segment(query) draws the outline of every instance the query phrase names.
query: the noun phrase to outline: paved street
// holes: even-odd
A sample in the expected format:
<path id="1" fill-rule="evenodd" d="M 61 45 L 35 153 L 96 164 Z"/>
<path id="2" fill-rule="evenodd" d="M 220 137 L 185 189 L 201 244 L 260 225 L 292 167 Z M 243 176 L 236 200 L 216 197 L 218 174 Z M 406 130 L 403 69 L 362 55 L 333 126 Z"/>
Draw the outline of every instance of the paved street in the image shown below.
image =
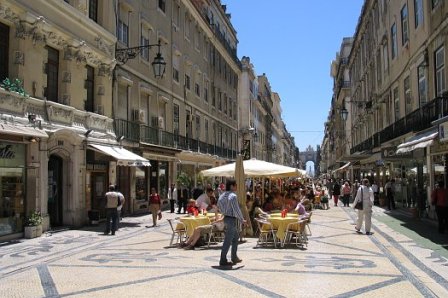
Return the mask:
<path id="1" fill-rule="evenodd" d="M 333 207 L 329 210 L 316 210 L 313 214 L 309 244 L 305 249 L 291 248 L 278 249 L 256 248 L 256 239 L 250 238 L 239 247 L 239 255 L 244 262 L 230 270 L 217 269 L 220 249 L 219 244 L 209 248 L 198 248 L 192 251 L 168 247 L 171 232 L 166 218 L 176 216 L 165 212 L 159 227 L 146 229 L 150 216 L 125 218 L 116 236 L 102 236 L 102 227 L 91 227 L 81 230 L 71 230 L 45 235 L 38 239 L 24 240 L 0 246 L 0 297 L 9 297 L 201 297 L 407 297 L 448 297 L 448 260 L 445 247 L 420 237 L 417 233 L 402 231 L 407 228 L 400 223 L 399 214 L 392 216 L 376 206 L 374 210 L 374 236 L 356 235 L 353 224 L 354 214 L 351 208 Z M 418 225 L 436 233 L 436 228 L 424 221 L 419 221 Z"/>

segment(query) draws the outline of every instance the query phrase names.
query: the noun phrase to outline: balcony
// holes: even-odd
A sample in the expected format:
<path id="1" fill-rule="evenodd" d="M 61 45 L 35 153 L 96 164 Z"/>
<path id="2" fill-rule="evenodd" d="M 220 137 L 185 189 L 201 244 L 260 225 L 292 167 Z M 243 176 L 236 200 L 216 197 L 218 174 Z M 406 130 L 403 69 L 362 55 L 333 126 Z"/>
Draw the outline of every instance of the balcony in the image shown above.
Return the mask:
<path id="1" fill-rule="evenodd" d="M 131 121 L 120 119 L 115 119 L 114 124 L 116 136 L 123 136 L 128 140 L 135 142 L 141 142 L 171 148 L 219 156 L 219 157 L 229 159 L 236 159 L 236 151 L 210 144 L 191 138 L 172 133 L 164 130 L 144 125 Z"/>
<path id="2" fill-rule="evenodd" d="M 351 154 L 358 152 L 380 146 L 381 144 L 404 135 L 408 133 L 421 131 L 432 127 L 431 122 L 448 115 L 448 97 L 438 97 L 436 98 L 420 108 L 410 113 L 404 117 L 398 120 L 373 136 L 357 145 L 351 148 L 350 152 Z M 367 144 L 371 144 L 370 148 L 369 147 Z"/>

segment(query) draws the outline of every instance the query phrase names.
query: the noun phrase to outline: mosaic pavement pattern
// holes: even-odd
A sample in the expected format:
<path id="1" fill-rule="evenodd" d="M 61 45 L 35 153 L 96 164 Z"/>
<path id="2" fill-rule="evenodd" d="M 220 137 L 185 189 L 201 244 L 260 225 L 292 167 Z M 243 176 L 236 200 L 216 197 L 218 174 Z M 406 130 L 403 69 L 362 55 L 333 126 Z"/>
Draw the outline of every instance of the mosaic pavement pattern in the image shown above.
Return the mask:
<path id="1" fill-rule="evenodd" d="M 38 239 L 22 240 L 0 246 L 0 297 L 180 297 L 414 297 L 448 297 L 448 260 L 435 250 L 426 248 L 377 220 L 376 216 L 386 216 L 376 209 L 373 222 L 375 234 L 370 236 L 356 234 L 353 225 L 355 214 L 351 208 L 334 207 L 329 210 L 315 210 L 311 226 L 312 234 L 305 248 L 288 247 L 280 249 L 256 247 L 256 238 L 248 238 L 239 247 L 239 255 L 244 261 L 228 271 L 218 267 L 220 244 L 188 251 L 168 246 L 172 231 L 165 219 L 155 228 L 145 228 L 150 220 L 149 216 L 125 218 L 116 236 L 102 236 L 101 227 L 67 231 L 44 235 Z M 172 214 L 166 213 L 163 218 L 172 218 Z"/>

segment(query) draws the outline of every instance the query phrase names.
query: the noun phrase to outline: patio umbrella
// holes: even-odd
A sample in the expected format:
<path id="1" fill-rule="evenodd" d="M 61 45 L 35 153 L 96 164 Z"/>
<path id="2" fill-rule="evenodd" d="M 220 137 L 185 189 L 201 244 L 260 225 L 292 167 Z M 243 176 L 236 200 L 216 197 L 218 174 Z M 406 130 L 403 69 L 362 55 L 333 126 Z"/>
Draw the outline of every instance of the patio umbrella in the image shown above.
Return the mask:
<path id="1" fill-rule="evenodd" d="M 246 228 L 246 233 L 244 234 L 253 235 L 252 227 L 250 223 L 250 219 L 246 204 L 246 200 L 245 179 L 245 171 L 244 169 L 242 155 L 238 155 L 236 160 L 235 167 L 234 175 L 237 185 L 237 195 L 241 211 L 242 211 L 244 217 L 248 224 Z"/>

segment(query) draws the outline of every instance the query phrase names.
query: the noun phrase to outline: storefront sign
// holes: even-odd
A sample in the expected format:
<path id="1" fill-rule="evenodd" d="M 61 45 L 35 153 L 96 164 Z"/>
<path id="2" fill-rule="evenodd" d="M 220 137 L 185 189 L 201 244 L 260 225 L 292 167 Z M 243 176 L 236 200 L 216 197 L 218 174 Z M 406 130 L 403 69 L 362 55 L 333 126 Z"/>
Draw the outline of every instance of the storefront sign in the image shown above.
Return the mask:
<path id="1" fill-rule="evenodd" d="M 390 159 L 396 160 L 410 158 L 412 158 L 412 151 L 404 153 L 398 154 L 396 153 L 397 149 L 397 148 L 395 145 L 394 147 L 390 147 L 384 148 L 381 150 L 381 159 L 386 160 L 392 160 Z"/>
<path id="2" fill-rule="evenodd" d="M 107 170 L 107 165 L 105 164 L 87 164 L 87 170 L 100 170 L 102 171 Z"/>
<path id="3" fill-rule="evenodd" d="M 0 167 L 23 167 L 25 164 L 25 146 L 24 144 L 20 144 L 4 143 L 0 142 Z"/>

